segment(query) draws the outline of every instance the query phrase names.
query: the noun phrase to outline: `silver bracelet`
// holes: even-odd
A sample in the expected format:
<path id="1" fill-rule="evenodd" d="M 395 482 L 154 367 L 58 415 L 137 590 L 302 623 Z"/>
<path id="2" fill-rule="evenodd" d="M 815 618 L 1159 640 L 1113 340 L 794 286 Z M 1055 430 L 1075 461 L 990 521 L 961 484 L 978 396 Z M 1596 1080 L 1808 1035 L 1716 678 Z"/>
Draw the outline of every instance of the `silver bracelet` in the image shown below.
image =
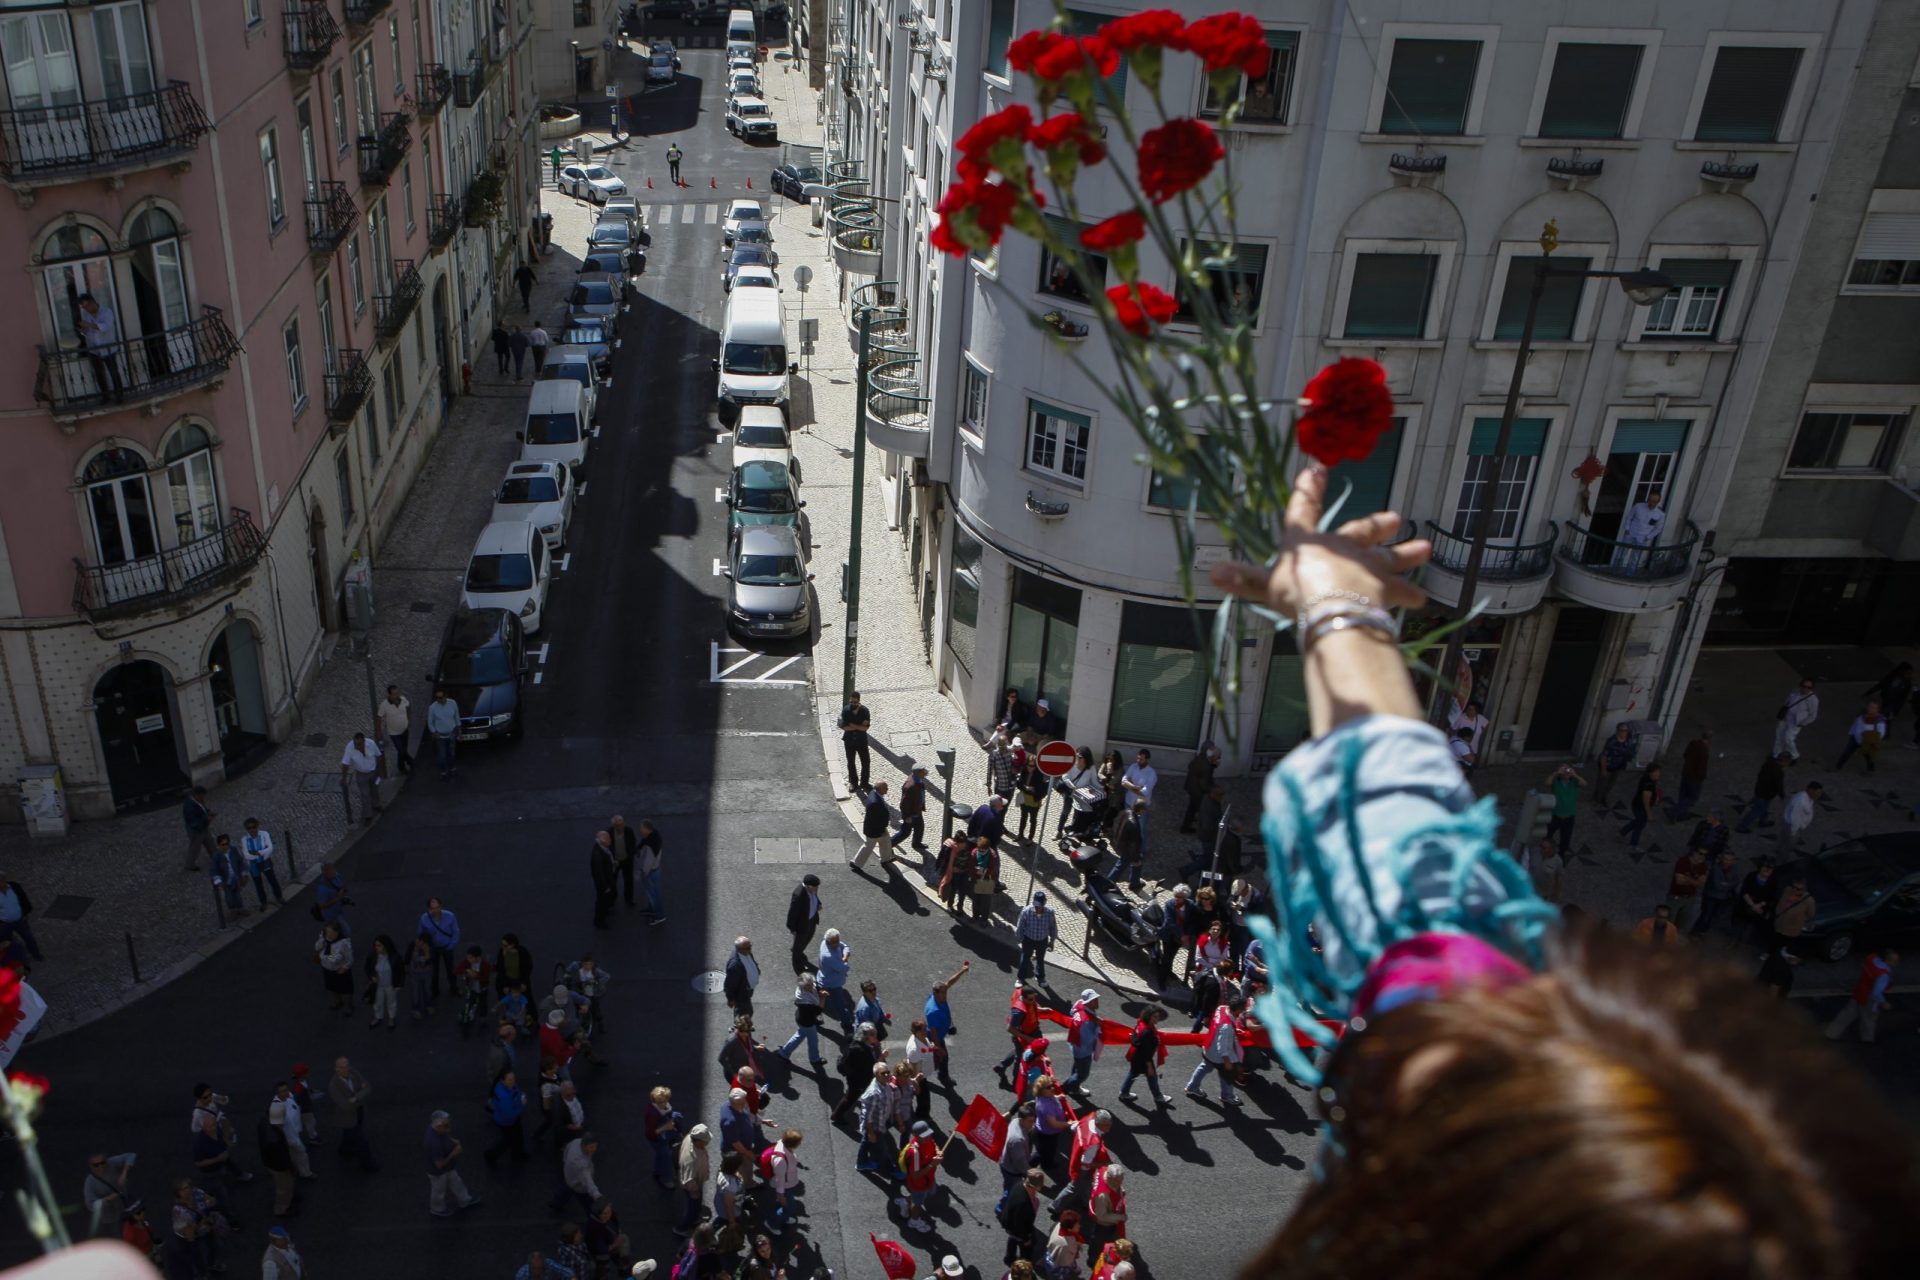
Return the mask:
<path id="1" fill-rule="evenodd" d="M 1345 601 L 1360 609 L 1372 608 L 1374 602 L 1369 596 L 1353 591 L 1341 589 L 1331 589 L 1312 596 L 1301 605 L 1296 615 L 1297 623 L 1303 630 L 1318 607 L 1331 601 Z"/>
<path id="2" fill-rule="evenodd" d="M 1351 629 L 1363 629 L 1374 633 L 1389 643 L 1397 643 L 1399 639 L 1399 627 L 1396 620 L 1383 610 L 1369 609 L 1365 611 L 1332 613 L 1315 618 L 1302 633 L 1300 643 L 1303 652 L 1309 649 L 1319 640 L 1328 635 Z"/>

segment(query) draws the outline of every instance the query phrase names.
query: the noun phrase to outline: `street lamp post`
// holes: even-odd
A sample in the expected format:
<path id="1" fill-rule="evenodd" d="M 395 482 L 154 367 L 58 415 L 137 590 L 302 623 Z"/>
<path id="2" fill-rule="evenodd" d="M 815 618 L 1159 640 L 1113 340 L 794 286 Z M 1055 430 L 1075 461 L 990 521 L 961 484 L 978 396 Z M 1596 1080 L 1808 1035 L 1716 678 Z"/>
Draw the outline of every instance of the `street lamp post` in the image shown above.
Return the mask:
<path id="1" fill-rule="evenodd" d="M 1454 612 L 1457 621 L 1471 609 L 1491 530 L 1495 499 L 1504 473 L 1524 377 L 1531 350 L 1539 305 L 1549 278 L 1580 279 L 1602 278 L 1615 279 L 1635 306 L 1650 306 L 1671 291 L 1673 283 L 1665 274 L 1646 268 L 1623 271 L 1584 269 L 1554 270 L 1549 257 L 1558 245 L 1558 226 L 1550 220 L 1544 227 L 1539 242 L 1543 252 L 1535 268 L 1514 363 L 1492 451 L 1488 477 L 1480 487 L 1460 593 Z M 1457 626 L 1450 634 L 1435 684 L 1430 719 L 1444 731 L 1449 728 L 1447 710 L 1452 681 L 1464 646 L 1464 627 Z"/>
<path id="2" fill-rule="evenodd" d="M 845 605 L 842 703 L 850 703 L 855 688 L 857 657 L 865 461 L 869 384 L 870 331 L 872 308 L 864 307 L 860 310 L 856 373 L 856 410 L 854 420 L 852 497 Z"/>

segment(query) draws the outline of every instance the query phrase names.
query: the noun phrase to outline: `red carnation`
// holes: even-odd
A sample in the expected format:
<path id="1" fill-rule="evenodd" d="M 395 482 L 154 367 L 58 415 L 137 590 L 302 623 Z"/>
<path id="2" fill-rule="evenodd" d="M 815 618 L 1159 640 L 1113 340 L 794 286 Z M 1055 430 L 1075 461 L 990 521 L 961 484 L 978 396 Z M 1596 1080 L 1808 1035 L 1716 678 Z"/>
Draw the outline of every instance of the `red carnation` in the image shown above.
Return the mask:
<path id="1" fill-rule="evenodd" d="M 1302 399 L 1308 405 L 1297 422 L 1297 435 L 1301 449 L 1327 466 L 1368 457 L 1392 423 L 1394 405 L 1383 368 L 1375 360 L 1343 358 L 1322 369 L 1305 387 Z"/>
<path id="2" fill-rule="evenodd" d="M 22 977 L 20 971 L 12 965 L 0 965 L 0 1025 L 11 1026 L 14 1017 L 19 1011 L 22 1001 L 21 993 Z"/>
<path id="3" fill-rule="evenodd" d="M 1031 114 L 1026 107 L 1015 104 L 980 119 L 960 139 L 957 145 L 961 171 L 996 169 L 1005 172 L 1017 170 L 1025 138 L 1032 126 Z"/>
<path id="4" fill-rule="evenodd" d="M 1078 166 L 1100 163 L 1106 156 L 1105 144 L 1078 113 L 1068 112 L 1047 119 L 1029 130 L 1028 140 L 1047 154 L 1048 169 L 1057 182 L 1064 184 L 1070 183 Z"/>
<path id="5" fill-rule="evenodd" d="M 930 235 L 930 243 L 939 251 L 957 256 L 992 247 L 1000 241 L 1018 206 L 1021 191 L 1010 183 L 991 180 L 984 174 L 963 172 L 958 180 L 948 188 L 937 209 L 941 220 Z M 1037 190 L 1030 194 L 1036 207 L 1044 207 L 1044 200 Z M 1032 183 L 1030 170 L 1026 181 Z"/>
<path id="6" fill-rule="evenodd" d="M 1181 14 L 1165 9 L 1152 9 L 1115 18 L 1100 28 L 1099 35 L 1118 50 L 1128 53 L 1145 48 L 1184 50 L 1186 23 Z"/>
<path id="7" fill-rule="evenodd" d="M 1148 132 L 1141 138 L 1137 153 L 1139 177 L 1143 192 L 1158 205 L 1192 188 L 1208 175 L 1224 153 L 1214 130 L 1204 122 L 1190 118 L 1176 118 Z"/>
<path id="8" fill-rule="evenodd" d="M 1054 86 L 1076 75 L 1092 73 L 1104 78 L 1112 75 L 1118 70 L 1119 52 L 1100 35 L 1090 36 L 1062 37 L 1035 57 L 1031 73 L 1034 79 Z"/>
<path id="9" fill-rule="evenodd" d="M 1223 13 L 1201 18 L 1187 27 L 1185 34 L 1186 47 L 1201 57 L 1210 73 L 1234 69 L 1247 76 L 1257 78 L 1266 73 L 1271 58 L 1266 34 L 1257 19 L 1245 14 Z"/>
<path id="10" fill-rule="evenodd" d="M 1023 73 L 1031 73 L 1039 57 L 1069 38 L 1052 30 L 1038 30 L 1025 33 L 1011 41 L 1006 50 L 1008 63 L 1011 69 Z"/>
<path id="11" fill-rule="evenodd" d="M 1139 242 L 1145 235 L 1144 218 L 1137 210 L 1126 210 L 1085 229 L 1081 236 L 1082 246 L 1099 253 L 1109 253 L 1121 247 Z"/>
<path id="12" fill-rule="evenodd" d="M 1140 337 L 1149 337 L 1154 326 L 1166 324 L 1173 319 L 1177 309 L 1175 298 L 1153 284 L 1142 282 L 1132 285 L 1117 285 L 1107 290 L 1107 297 L 1114 307 L 1120 324 L 1130 333 Z"/>

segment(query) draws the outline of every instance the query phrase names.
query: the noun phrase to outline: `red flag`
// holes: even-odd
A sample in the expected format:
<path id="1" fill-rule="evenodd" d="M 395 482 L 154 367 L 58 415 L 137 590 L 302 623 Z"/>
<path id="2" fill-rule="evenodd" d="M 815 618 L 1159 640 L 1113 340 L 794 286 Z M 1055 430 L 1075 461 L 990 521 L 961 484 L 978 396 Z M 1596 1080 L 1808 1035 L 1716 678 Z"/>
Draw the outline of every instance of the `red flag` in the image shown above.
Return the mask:
<path id="1" fill-rule="evenodd" d="M 990 1159 L 998 1161 L 1004 1149 L 1009 1130 L 1009 1119 L 1000 1113 L 993 1103 L 982 1095 L 977 1094 L 958 1120 L 955 1131 Z"/>
<path id="2" fill-rule="evenodd" d="M 881 1241 L 870 1232 L 870 1239 L 889 1280 L 915 1280 L 917 1267 L 911 1254 L 896 1241 Z"/>

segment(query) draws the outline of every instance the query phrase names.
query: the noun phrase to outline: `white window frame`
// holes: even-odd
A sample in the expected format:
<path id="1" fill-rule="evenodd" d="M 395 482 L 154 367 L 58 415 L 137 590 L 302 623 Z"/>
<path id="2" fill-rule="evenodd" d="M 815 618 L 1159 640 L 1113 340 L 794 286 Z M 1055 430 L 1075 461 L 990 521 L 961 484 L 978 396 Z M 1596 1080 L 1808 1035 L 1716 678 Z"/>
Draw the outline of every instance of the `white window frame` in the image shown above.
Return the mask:
<path id="1" fill-rule="evenodd" d="M 1814 79 L 1814 72 L 1823 37 L 1817 32 L 1715 31 L 1707 35 L 1696 71 L 1694 87 L 1676 148 L 1719 152 L 1785 150 L 1797 145 Z M 1778 138 L 1770 142 L 1731 142 L 1723 140 L 1696 140 L 1694 136 L 1719 49 L 1724 46 L 1745 47 L 1797 47 L 1804 51 L 1783 108 Z"/>
<path id="2" fill-rule="evenodd" d="M 416 215 L 414 211 L 415 201 L 410 159 L 403 162 L 403 200 L 406 233 L 409 238 L 417 231 Z"/>
<path id="3" fill-rule="evenodd" d="M 1872 192 L 1866 214 L 1920 214 L 1920 189 L 1877 189 Z M 1920 284 L 1862 285 L 1843 283 L 1840 291 L 1844 294 L 1875 295 L 1911 295 L 1920 291 Z M 1863 216 L 1854 251 L 1849 257 L 1847 269 L 1849 277 L 1855 263 L 1861 260 L 1860 243 L 1865 234 L 1867 218 Z"/>
<path id="4" fill-rule="evenodd" d="M 396 99 L 403 98 L 407 95 L 401 51 L 399 15 L 396 13 L 389 18 L 388 31 L 390 50 L 391 68 L 394 80 L 394 91 Z"/>
<path id="5" fill-rule="evenodd" d="M 350 150 L 354 136 L 351 130 L 351 107 L 346 90 L 345 73 L 345 62 L 337 64 L 330 70 L 328 78 L 328 103 L 331 122 L 336 134 L 337 153 L 343 156 Z"/>
<path id="6" fill-rule="evenodd" d="M 1411 141 L 1424 140 L 1434 145 L 1483 143 L 1482 124 L 1491 71 L 1502 27 L 1495 25 L 1434 24 L 1390 22 L 1382 24 L 1366 121 L 1369 131 L 1361 135 L 1361 141 L 1377 141 L 1408 145 Z M 1479 40 L 1481 45 L 1462 133 L 1455 135 L 1436 135 L 1429 138 L 1415 134 L 1388 134 L 1380 131 L 1395 43 L 1400 39 Z"/>
<path id="7" fill-rule="evenodd" d="M 348 271 L 352 306 L 355 317 L 364 315 L 367 305 L 367 297 L 359 233 L 355 231 L 348 239 L 347 251 Z"/>
<path id="8" fill-rule="evenodd" d="M 1242 235 L 1235 238 L 1237 243 L 1261 245 L 1267 251 L 1260 278 L 1260 296 L 1254 313 L 1250 318 L 1251 330 L 1257 334 L 1264 329 L 1265 310 L 1273 290 L 1277 243 L 1263 237 Z M 1215 240 L 1205 236 L 1181 235 L 1178 242 L 1184 247 L 1203 240 L 1211 244 L 1226 244 L 1224 240 Z M 1180 318 L 1177 313 L 1170 326 L 1184 331 L 1198 331 L 1198 326 L 1194 321 Z M 1178 301 L 1178 290 L 1185 283 L 1176 280 L 1174 292 Z"/>
<path id="9" fill-rule="evenodd" d="M 1548 420 L 1546 440 L 1529 479 L 1523 516 L 1514 537 L 1500 539 L 1501 545 L 1525 545 L 1536 541 L 1558 508 L 1561 456 L 1568 451 L 1567 407 L 1523 404 L 1515 418 L 1544 418 Z M 1436 525 L 1450 533 L 1459 510 L 1461 494 L 1474 455 L 1469 453 L 1474 423 L 1481 418 L 1500 418 L 1504 406 L 1498 403 L 1476 403 L 1462 406 L 1448 464 L 1446 486 L 1438 496 Z M 1405 449 L 1403 437 L 1403 455 L 1410 455 L 1413 451 Z"/>
<path id="10" fill-rule="evenodd" d="M 1779 475 L 1784 478 L 1855 479 L 1881 481 L 1900 475 L 1902 459 L 1911 453 L 1920 417 L 1920 395 L 1914 387 L 1868 385 L 1859 387 L 1810 384 L 1808 396 L 1796 417 L 1794 429 L 1781 455 Z M 1789 462 L 1804 418 L 1810 414 L 1862 415 L 1905 415 L 1907 419 L 1899 445 L 1883 470 L 1856 468 L 1794 468 Z"/>
<path id="11" fill-rule="evenodd" d="M 270 229 L 277 234 L 288 223 L 288 208 L 281 169 L 277 130 L 277 126 L 268 126 L 258 136 L 263 175 L 263 183 Z"/>
<path id="12" fill-rule="evenodd" d="M 1514 258 L 1538 256 L 1542 249 L 1537 241 L 1529 242 L 1502 242 L 1497 245 L 1479 336 L 1479 342 L 1517 346 L 1518 339 L 1495 338 L 1500 305 Z M 1591 340 L 1592 327 L 1604 292 L 1593 285 L 1606 282 L 1589 279 L 1584 282 L 1570 337 L 1566 339 L 1535 339 L 1534 347 L 1545 348 L 1586 343 Z M 1562 242 L 1549 258 L 1588 257 L 1594 270 L 1610 269 L 1611 245 L 1602 243 Z"/>
<path id="13" fill-rule="evenodd" d="M 1324 345 L 1337 347 L 1376 348 L 1440 340 L 1442 323 L 1460 248 L 1458 241 L 1350 238 L 1343 243 L 1333 297 L 1333 306 L 1326 328 L 1328 335 Z M 1425 323 L 1419 338 L 1344 337 L 1345 322 L 1355 269 L 1360 255 L 1374 253 L 1403 253 L 1438 257 Z"/>
<path id="14" fill-rule="evenodd" d="M 292 411 L 296 416 L 307 407 L 310 399 L 304 362 L 304 349 L 299 328 L 299 318 L 296 312 L 285 324 L 282 331 L 284 356 L 292 401 Z"/>
<path id="15" fill-rule="evenodd" d="M 1028 394 L 1023 405 L 1021 470 L 1049 483 L 1079 492 L 1086 491 L 1094 460 L 1094 446 L 1097 436 L 1099 419 L 1097 413 L 1073 404 L 1047 400 Z M 1036 407 L 1040 402 L 1087 418 L 1086 437 L 1079 450 L 1082 456 L 1081 476 L 1076 477 L 1058 465 L 1066 453 L 1064 437 L 1056 437 L 1055 463 L 1051 466 L 1034 463 L 1032 446 L 1037 428 Z"/>
<path id="16" fill-rule="evenodd" d="M 250 30 L 261 26 L 264 21 L 263 0 L 246 0 L 244 11 L 245 27 Z"/>
<path id="17" fill-rule="evenodd" d="M 991 400 L 992 374 L 969 353 L 962 353 L 959 426 L 976 444 L 984 445 Z M 971 416 L 972 390 L 977 381 L 979 409 L 977 417 Z"/>
<path id="18" fill-rule="evenodd" d="M 1728 295 L 1722 302 L 1715 336 L 1710 338 L 1678 333 L 1646 332 L 1646 326 L 1655 307 L 1631 307 L 1628 341 L 1637 344 L 1675 344 L 1720 347 L 1733 345 L 1737 340 L 1731 336 L 1739 331 L 1759 266 L 1760 246 L 1748 245 L 1657 244 L 1649 248 L 1647 266 L 1655 271 L 1668 259 L 1730 259 L 1738 263 Z"/>
<path id="19" fill-rule="evenodd" d="M 1550 27 L 1547 31 L 1524 135 L 1528 139 L 1555 146 L 1601 147 L 1639 141 L 1645 105 L 1654 78 L 1652 73 L 1664 33 L 1657 29 L 1635 29 Z M 1539 138 L 1539 133 L 1559 47 L 1562 43 L 1633 44 L 1641 46 L 1643 50 L 1633 91 L 1629 99 L 1620 137 L 1616 139 Z"/>
<path id="20" fill-rule="evenodd" d="M 1282 22 L 1274 23 L 1262 22 L 1262 27 L 1269 37 L 1269 45 L 1273 35 L 1290 33 L 1294 35 L 1293 66 L 1288 78 L 1287 90 L 1280 121 L 1251 121 L 1237 118 L 1231 130 L 1276 134 L 1283 134 L 1294 130 L 1302 78 L 1302 61 L 1311 27 Z M 1203 114 L 1209 85 L 1207 76 L 1202 74 L 1195 77 L 1195 87 L 1190 114 L 1219 128 L 1221 117 L 1217 114 Z M 1246 77 L 1241 76 L 1242 93 L 1244 93 Z"/>

